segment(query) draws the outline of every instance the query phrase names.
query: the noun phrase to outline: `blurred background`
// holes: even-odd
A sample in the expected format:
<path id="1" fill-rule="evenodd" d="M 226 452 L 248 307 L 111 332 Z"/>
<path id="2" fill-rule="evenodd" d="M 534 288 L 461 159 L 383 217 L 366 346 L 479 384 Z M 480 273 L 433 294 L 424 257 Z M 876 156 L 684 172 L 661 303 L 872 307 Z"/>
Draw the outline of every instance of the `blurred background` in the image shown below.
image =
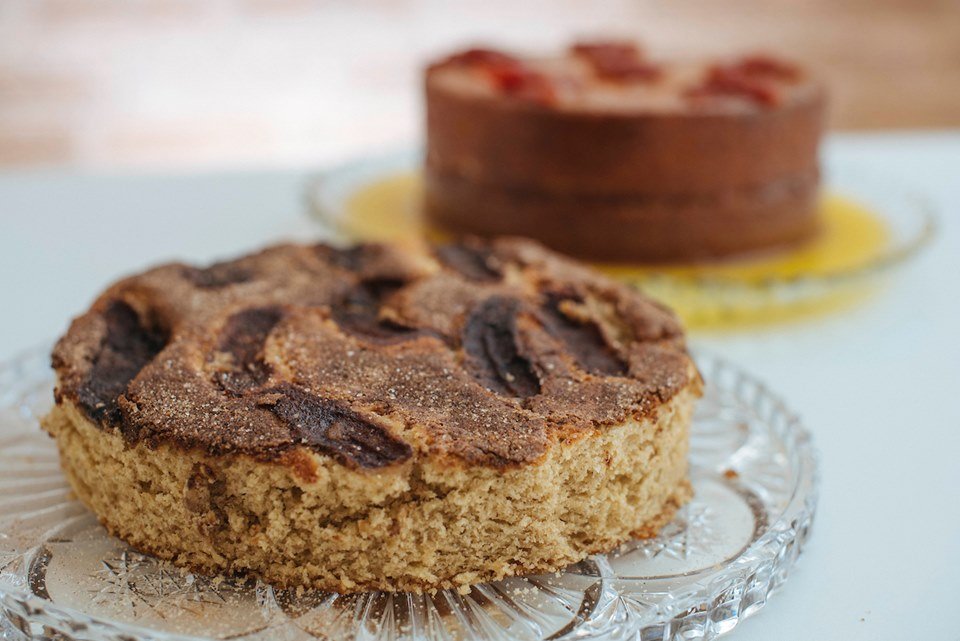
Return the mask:
<path id="1" fill-rule="evenodd" d="M 768 47 L 806 60 L 827 77 L 835 94 L 830 124 L 836 129 L 926 128 L 960 126 L 960 0 L 525 0 L 360 0 L 213 0 L 3 0 L 0 4 L 0 168 L 55 166 L 83 169 L 245 167 L 281 167 L 323 163 L 415 141 L 420 127 L 419 66 L 428 58 L 463 43 L 486 42 L 519 49 L 559 47 L 574 37 L 607 34 L 640 38 L 656 54 L 718 53 Z"/>

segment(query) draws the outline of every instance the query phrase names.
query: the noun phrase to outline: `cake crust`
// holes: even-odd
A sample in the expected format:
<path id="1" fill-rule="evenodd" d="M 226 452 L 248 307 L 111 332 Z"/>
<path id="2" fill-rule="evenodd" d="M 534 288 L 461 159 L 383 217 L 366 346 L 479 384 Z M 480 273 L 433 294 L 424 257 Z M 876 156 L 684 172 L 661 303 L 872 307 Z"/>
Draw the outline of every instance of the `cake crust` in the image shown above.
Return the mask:
<path id="1" fill-rule="evenodd" d="M 59 341 L 53 353 L 57 404 L 43 425 L 57 440 L 64 468 L 77 494 L 113 533 L 144 550 L 197 570 L 249 572 L 279 585 L 302 585 L 347 592 L 365 589 L 418 590 L 461 586 L 523 572 L 553 570 L 619 544 L 633 533 L 652 533 L 689 494 L 686 479 L 687 427 L 701 381 L 684 348 L 682 330 L 672 314 L 654 302 L 527 241 L 503 240 L 412 250 L 382 244 L 350 247 L 284 245 L 202 269 L 182 264 L 165 265 L 119 282 L 108 289 Z"/>

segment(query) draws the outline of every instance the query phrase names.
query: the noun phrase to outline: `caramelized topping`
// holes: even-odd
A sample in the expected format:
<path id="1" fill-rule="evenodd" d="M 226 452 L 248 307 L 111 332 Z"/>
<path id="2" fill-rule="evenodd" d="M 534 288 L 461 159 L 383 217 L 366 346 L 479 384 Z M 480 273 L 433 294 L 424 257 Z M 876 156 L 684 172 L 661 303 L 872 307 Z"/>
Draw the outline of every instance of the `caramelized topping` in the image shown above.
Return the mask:
<path id="1" fill-rule="evenodd" d="M 121 418 L 117 400 L 140 371 L 162 350 L 167 340 L 164 333 L 153 327 L 146 326 L 132 307 L 121 299 L 110 303 L 103 314 L 106 331 L 89 371 L 78 391 L 78 404 L 92 420 L 111 425 L 119 424 Z"/>
<path id="2" fill-rule="evenodd" d="M 573 54 L 587 61 L 591 66 L 595 74 L 604 79 L 621 82 L 646 82 L 658 79 L 662 74 L 662 70 L 659 66 L 644 60 L 642 52 L 635 43 L 627 42 L 584 42 L 574 44 L 570 49 Z"/>
<path id="3" fill-rule="evenodd" d="M 263 359 L 263 349 L 267 337 L 282 317 L 281 309 L 274 307 L 247 309 L 232 315 L 227 321 L 220 337 L 218 351 L 228 356 L 229 361 L 224 369 L 219 369 L 214 375 L 214 380 L 225 392 L 237 395 L 263 384 L 270 375 L 270 367 Z"/>
<path id="4" fill-rule="evenodd" d="M 404 340 L 414 337 L 418 332 L 414 329 L 403 326 L 390 319 L 382 317 L 380 309 L 384 300 L 403 286 L 403 281 L 382 279 L 365 281 L 350 289 L 343 298 L 332 306 L 331 315 L 344 332 L 375 343 L 390 343 Z"/>
<path id="5" fill-rule="evenodd" d="M 243 283 L 249 281 L 254 277 L 250 269 L 238 264 L 235 260 L 215 264 L 205 269 L 199 269 L 191 267 L 185 268 L 184 275 L 190 282 L 202 289 L 218 289 L 229 285 Z"/>
<path id="6" fill-rule="evenodd" d="M 500 280 L 503 274 L 501 263 L 492 252 L 489 247 L 477 242 L 466 242 L 462 243 L 442 245 L 435 249 L 435 253 L 440 262 L 445 266 L 457 272 L 468 279 L 479 282 L 495 282 Z"/>
<path id="7" fill-rule="evenodd" d="M 580 367 L 593 374 L 601 375 L 624 376 L 628 370 L 628 366 L 619 356 L 613 346 L 609 344 L 596 322 L 570 316 L 564 310 L 565 303 L 574 302 L 569 298 L 556 293 L 549 293 L 542 309 L 544 324 L 548 331 L 564 344 Z"/>
<path id="8" fill-rule="evenodd" d="M 333 457 L 349 467 L 375 469 L 404 461 L 412 457 L 412 448 L 405 442 L 393 436 L 383 424 L 370 418 L 364 417 L 337 401 L 320 398 L 290 385 L 283 385 L 265 391 L 259 405 L 268 409 L 288 426 L 295 441 L 311 446 Z"/>
<path id="9" fill-rule="evenodd" d="M 508 396 L 526 398 L 538 394 L 540 390 L 540 380 L 530 360 L 522 354 L 516 318 L 521 311 L 521 302 L 515 299 L 495 296 L 484 300 L 470 315 L 465 326 L 462 338 L 463 348 L 468 357 L 468 369 L 474 377 L 490 390 Z"/>
<path id="10" fill-rule="evenodd" d="M 366 267 L 377 260 L 383 252 L 382 246 L 375 244 L 360 245 L 346 248 L 337 248 L 322 244 L 314 247 L 317 253 L 321 259 L 343 269 L 357 273 L 363 272 Z"/>

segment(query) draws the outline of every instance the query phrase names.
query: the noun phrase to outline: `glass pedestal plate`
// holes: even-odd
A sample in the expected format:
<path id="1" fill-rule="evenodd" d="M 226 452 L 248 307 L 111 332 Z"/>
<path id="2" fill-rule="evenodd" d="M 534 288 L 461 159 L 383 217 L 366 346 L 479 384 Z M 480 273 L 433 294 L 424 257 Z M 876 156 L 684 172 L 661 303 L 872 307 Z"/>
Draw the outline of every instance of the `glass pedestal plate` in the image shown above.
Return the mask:
<path id="1" fill-rule="evenodd" d="M 632 542 L 609 554 L 594 556 L 557 574 L 517 578 L 474 587 L 469 593 L 395 594 L 376 592 L 349 596 L 313 591 L 282 591 L 250 578 L 197 576 L 138 552 L 108 534 L 72 495 L 60 471 L 54 442 L 40 431 L 37 420 L 51 405 L 52 380 L 46 350 L 35 351 L 0 366 L 0 613 L 9 639 L 32 635 L 40 638 L 102 640 L 270 639 L 437 640 L 710 639 L 728 631 L 762 607 L 770 595 L 782 586 L 809 536 L 817 498 L 817 468 L 810 437 L 794 413 L 759 381 L 709 353 L 696 355 L 707 386 L 692 427 L 690 461 L 695 497 L 656 538 Z"/>
<path id="2" fill-rule="evenodd" d="M 937 221 L 926 199 L 900 186 L 897 181 L 862 170 L 858 165 L 830 163 L 824 168 L 825 184 L 819 207 L 820 233 L 800 246 L 773 253 L 698 264 L 657 265 L 643 264 L 600 264 L 594 265 L 611 276 L 638 286 L 678 312 L 688 328 L 729 329 L 795 320 L 842 309 L 868 297 L 882 281 L 881 277 L 919 253 L 935 235 Z M 383 156 L 369 157 L 322 172 L 308 186 L 306 194 L 309 212 L 328 231 L 344 241 L 442 239 L 442 235 L 428 225 L 421 214 L 421 153 L 411 150 Z"/>

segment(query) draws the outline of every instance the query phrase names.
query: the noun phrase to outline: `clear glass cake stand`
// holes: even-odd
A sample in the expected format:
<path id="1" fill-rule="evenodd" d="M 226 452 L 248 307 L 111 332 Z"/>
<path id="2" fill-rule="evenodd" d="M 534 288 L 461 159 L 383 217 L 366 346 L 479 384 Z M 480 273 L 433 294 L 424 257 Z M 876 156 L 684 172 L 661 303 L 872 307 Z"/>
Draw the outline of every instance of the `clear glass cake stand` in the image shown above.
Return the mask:
<path id="1" fill-rule="evenodd" d="M 817 499 L 817 466 L 810 436 L 790 409 L 759 381 L 723 360 L 702 352 L 696 356 L 708 385 L 693 424 L 690 459 L 696 496 L 655 539 L 633 542 L 610 554 L 594 556 L 557 574 L 524 577 L 474 587 L 467 595 L 447 590 L 430 595 L 375 593 L 347 596 L 314 591 L 281 591 L 251 579 L 194 575 L 137 552 L 109 535 L 72 495 L 61 473 L 53 441 L 40 431 L 36 419 L 50 407 L 52 381 L 46 350 L 36 350 L 0 366 L 0 619 L 0 638 L 19 639 L 25 635 L 66 640 L 278 639 L 439 640 L 713 639 L 763 607 L 769 596 L 783 585 L 809 536 Z"/>
<path id="2" fill-rule="evenodd" d="M 918 255 L 936 235 L 937 218 L 927 198 L 902 185 L 896 178 L 872 172 L 855 162 L 825 162 L 823 194 L 817 212 L 822 231 L 810 242 L 789 250 L 722 261 L 682 265 L 596 264 L 610 276 L 639 287 L 672 307 L 691 329 L 707 329 L 757 326 L 838 311 L 870 296 L 892 272 Z M 355 241 L 444 237 L 423 219 L 421 174 L 422 150 L 408 149 L 389 154 L 369 156 L 323 171 L 308 182 L 305 193 L 307 210 L 320 227 L 341 241 Z"/>

